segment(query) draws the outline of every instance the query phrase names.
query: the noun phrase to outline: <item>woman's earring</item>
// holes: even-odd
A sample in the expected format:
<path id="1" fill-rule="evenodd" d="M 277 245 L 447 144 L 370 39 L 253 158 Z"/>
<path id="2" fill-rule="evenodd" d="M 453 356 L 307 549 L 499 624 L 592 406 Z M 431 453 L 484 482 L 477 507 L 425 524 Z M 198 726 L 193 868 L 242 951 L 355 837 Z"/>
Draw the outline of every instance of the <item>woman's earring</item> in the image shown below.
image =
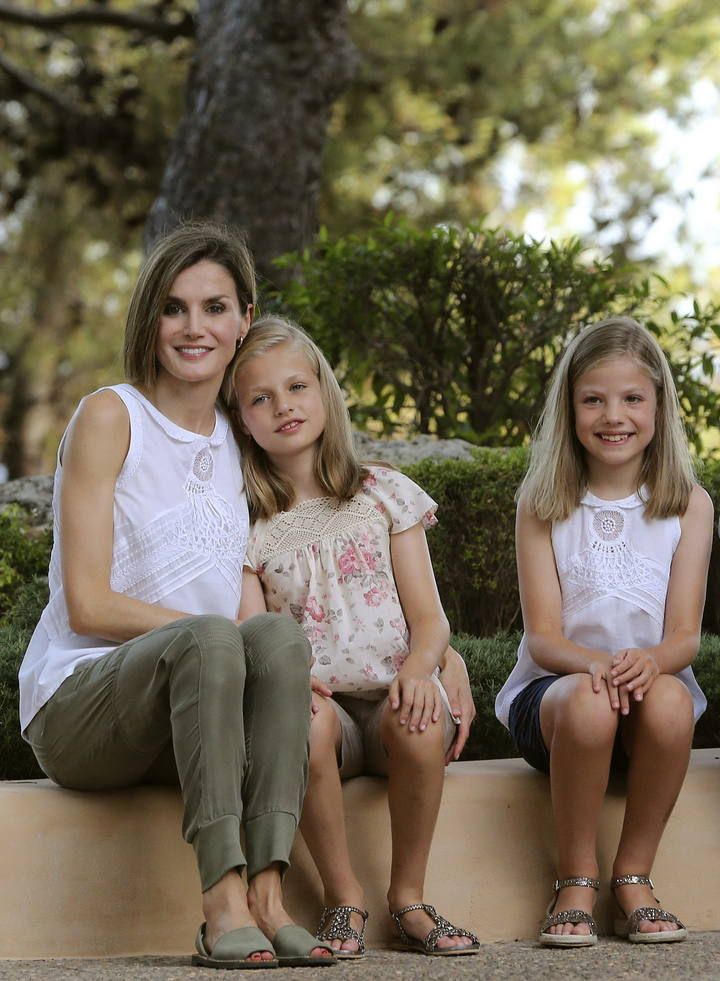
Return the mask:
<path id="1" fill-rule="evenodd" d="M 245 337 L 242 334 L 238 339 L 236 343 L 236 350 L 238 350 L 241 346 Z"/>

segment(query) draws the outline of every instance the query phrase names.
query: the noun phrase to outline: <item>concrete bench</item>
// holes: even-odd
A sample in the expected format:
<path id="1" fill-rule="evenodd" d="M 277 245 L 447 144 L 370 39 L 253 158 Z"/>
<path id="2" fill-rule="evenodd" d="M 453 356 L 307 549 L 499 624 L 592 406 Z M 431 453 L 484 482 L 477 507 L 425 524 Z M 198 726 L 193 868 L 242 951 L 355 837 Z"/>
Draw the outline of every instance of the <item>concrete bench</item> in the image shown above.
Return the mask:
<path id="1" fill-rule="evenodd" d="M 198 881 L 192 849 L 180 839 L 181 808 L 178 792 L 168 788 L 142 787 L 112 792 L 84 793 L 61 790 L 47 780 L 0 783 L 0 865 L 3 887 L 0 893 L 0 958 L 17 958 L 189 953 L 200 917 Z M 553 880 L 553 849 L 548 782 L 519 759 L 454 764 L 449 770 L 427 878 L 426 898 L 451 919 L 474 930 L 485 941 L 533 937 Z M 689 774 L 658 854 L 654 876 L 661 901 L 695 930 L 720 930 L 720 750 L 694 751 Z M 378 946 L 392 936 L 384 902 L 390 859 L 390 836 L 384 780 L 358 777 L 345 785 L 345 802 L 354 866 L 365 888 L 370 917 L 368 938 Z M 322 903 L 320 883 L 304 844 L 299 838 L 286 882 L 288 906 L 299 922 L 313 929 Z M 596 911 L 602 927 L 609 928 L 611 914 L 607 884 L 622 817 L 623 796 L 610 794 L 603 811 L 599 850 L 603 887 Z"/>

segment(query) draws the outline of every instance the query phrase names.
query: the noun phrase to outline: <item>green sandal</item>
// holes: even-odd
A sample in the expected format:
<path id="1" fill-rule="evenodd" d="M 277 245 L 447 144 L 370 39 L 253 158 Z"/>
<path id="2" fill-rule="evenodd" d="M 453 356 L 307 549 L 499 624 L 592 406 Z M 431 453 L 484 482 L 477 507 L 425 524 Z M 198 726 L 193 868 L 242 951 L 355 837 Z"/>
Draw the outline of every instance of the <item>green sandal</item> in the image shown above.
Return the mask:
<path id="1" fill-rule="evenodd" d="M 199 928 L 195 943 L 197 954 L 192 955 L 192 965 L 216 969 L 271 969 L 279 966 L 279 961 L 272 945 L 258 927 L 248 926 L 229 931 L 220 937 L 209 954 L 205 945 L 205 922 Z M 268 951 L 273 954 L 273 960 L 249 960 L 251 954 Z"/>
<path id="2" fill-rule="evenodd" d="M 305 966 L 322 967 L 336 964 L 335 952 L 331 946 L 319 940 L 305 929 L 295 924 L 289 924 L 278 929 L 273 941 L 273 946 L 277 954 L 280 967 L 294 967 Z M 311 951 L 315 948 L 320 948 L 330 952 L 330 957 L 311 956 Z"/>

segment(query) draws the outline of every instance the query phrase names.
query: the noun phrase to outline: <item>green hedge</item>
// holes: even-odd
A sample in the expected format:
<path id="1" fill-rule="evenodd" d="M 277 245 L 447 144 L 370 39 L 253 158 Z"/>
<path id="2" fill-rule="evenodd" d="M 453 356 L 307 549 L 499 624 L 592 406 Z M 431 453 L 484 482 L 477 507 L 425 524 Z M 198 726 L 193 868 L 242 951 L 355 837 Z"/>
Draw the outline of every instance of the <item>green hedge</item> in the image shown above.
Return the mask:
<path id="1" fill-rule="evenodd" d="M 521 481 L 526 465 L 527 451 L 518 448 L 509 450 L 479 449 L 473 461 L 424 461 L 403 470 L 437 501 L 439 525 L 427 535 L 442 600 L 452 627 L 456 631 L 481 636 L 521 626 L 514 548 L 515 492 Z"/>

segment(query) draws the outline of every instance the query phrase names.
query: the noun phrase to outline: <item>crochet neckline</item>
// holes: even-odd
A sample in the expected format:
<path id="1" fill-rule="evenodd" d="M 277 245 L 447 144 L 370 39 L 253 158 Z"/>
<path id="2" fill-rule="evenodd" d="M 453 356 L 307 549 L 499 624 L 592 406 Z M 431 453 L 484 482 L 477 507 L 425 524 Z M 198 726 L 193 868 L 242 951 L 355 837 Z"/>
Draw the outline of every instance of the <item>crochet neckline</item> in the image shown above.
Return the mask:
<path id="1" fill-rule="evenodd" d="M 645 498 L 645 484 L 639 490 L 624 498 L 620 499 L 603 499 L 598 497 L 588 490 L 587 490 L 579 503 L 593 507 L 607 508 L 614 507 L 619 507 L 628 509 L 642 506 L 646 503 Z"/>
<path id="2" fill-rule="evenodd" d="M 228 423 L 227 417 L 215 407 L 215 423 L 213 431 L 210 435 L 201 434 L 184 428 L 174 422 L 160 411 L 147 397 L 134 386 L 128 383 L 123 383 L 122 387 L 140 401 L 152 417 L 163 429 L 171 437 L 184 442 L 194 442 L 200 440 L 204 440 L 211 446 L 215 447 L 223 443 L 227 435 Z"/>

